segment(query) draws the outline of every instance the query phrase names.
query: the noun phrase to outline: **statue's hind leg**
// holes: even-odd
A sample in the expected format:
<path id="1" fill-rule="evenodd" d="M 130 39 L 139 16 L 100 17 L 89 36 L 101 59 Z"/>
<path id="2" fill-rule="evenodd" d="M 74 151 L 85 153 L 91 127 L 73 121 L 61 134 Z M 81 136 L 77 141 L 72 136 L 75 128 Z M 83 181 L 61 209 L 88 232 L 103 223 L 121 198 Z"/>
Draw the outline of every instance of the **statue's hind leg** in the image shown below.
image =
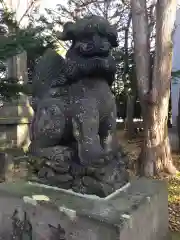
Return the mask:
<path id="1" fill-rule="evenodd" d="M 58 100 L 50 99 L 48 99 L 48 100 L 40 102 L 36 111 L 35 116 L 31 130 L 31 144 L 37 149 L 41 148 L 45 148 L 58 145 L 59 142 L 64 132 L 65 124 L 64 107 L 65 107 L 63 103 L 58 102 Z"/>
<path id="2" fill-rule="evenodd" d="M 53 99 L 50 99 L 49 103 L 44 101 L 41 105 L 40 103 L 36 112 L 35 119 L 33 123 L 31 138 L 30 154 L 36 157 L 37 161 L 36 166 L 39 180 L 44 183 L 54 185 L 65 188 L 71 188 L 72 178 L 70 171 L 71 160 L 73 153 L 72 149 L 67 146 L 60 146 L 59 144 L 62 137 L 64 133 L 65 129 L 66 118 L 64 114 L 64 107 L 65 107 L 61 101 L 53 101 Z"/>

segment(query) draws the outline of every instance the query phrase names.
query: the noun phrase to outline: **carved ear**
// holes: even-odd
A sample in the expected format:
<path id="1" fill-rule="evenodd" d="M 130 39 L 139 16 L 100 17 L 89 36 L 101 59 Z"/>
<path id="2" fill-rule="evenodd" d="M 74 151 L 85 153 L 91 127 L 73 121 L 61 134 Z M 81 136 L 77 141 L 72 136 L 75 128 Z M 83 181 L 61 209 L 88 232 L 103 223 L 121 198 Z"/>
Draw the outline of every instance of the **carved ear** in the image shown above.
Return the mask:
<path id="1" fill-rule="evenodd" d="M 63 28 L 63 32 L 59 32 L 57 36 L 59 39 L 63 41 L 74 40 L 75 36 L 75 24 L 72 22 L 69 22 L 65 23 L 65 24 Z"/>
<path id="2" fill-rule="evenodd" d="M 119 44 L 117 38 L 118 37 L 112 36 L 111 35 L 110 40 L 111 44 L 113 48 L 115 48 L 119 46 Z"/>
<path id="3" fill-rule="evenodd" d="M 109 35 L 109 39 L 112 46 L 114 48 L 118 47 L 119 43 L 118 42 L 118 35 L 116 29 L 116 25 L 114 24 L 115 25 L 111 25 Z"/>

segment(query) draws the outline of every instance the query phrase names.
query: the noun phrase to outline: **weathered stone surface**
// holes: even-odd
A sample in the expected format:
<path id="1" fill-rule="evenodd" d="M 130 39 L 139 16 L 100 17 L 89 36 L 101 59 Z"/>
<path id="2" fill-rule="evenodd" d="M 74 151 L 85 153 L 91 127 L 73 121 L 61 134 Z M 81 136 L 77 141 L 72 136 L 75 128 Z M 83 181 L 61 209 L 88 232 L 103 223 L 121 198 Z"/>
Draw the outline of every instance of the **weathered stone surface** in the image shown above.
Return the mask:
<path id="1" fill-rule="evenodd" d="M 8 154 L 4 152 L 0 152 L 0 165 L 1 163 L 0 168 L 0 182 L 6 181 L 9 177 L 10 179 L 13 174 L 14 164 L 12 158 L 13 157 Z"/>
<path id="2" fill-rule="evenodd" d="M 24 238 L 13 238 L 15 239 L 28 240 L 32 239 L 40 240 L 44 239 L 49 240 L 57 240 L 61 239 L 72 240 L 83 240 L 87 239 L 100 240 L 111 240 L 115 239 L 128 240 L 165 240 L 168 234 L 168 200 L 167 187 L 165 183 L 157 180 L 138 179 L 132 181 L 130 186 L 112 197 L 108 199 L 102 199 L 78 196 L 51 188 L 46 188 L 41 186 L 28 184 L 22 182 L 16 183 L 0 184 L 0 239 L 11 239 L 12 233 L 21 235 Z"/>
<path id="3" fill-rule="evenodd" d="M 4 152 L 0 152 L 0 182 L 11 182 L 18 179 L 26 179 L 28 176 L 27 162 L 25 161 L 21 161 L 20 157 L 15 157 L 13 156 L 9 153 Z"/>
<path id="4" fill-rule="evenodd" d="M 43 168 L 39 171 L 38 176 L 42 182 L 61 187 L 67 182 L 69 187 L 78 192 L 90 194 L 94 193 L 100 196 L 105 196 L 122 186 L 128 181 L 128 174 L 124 162 L 125 157 L 117 154 L 118 150 L 115 136 L 116 126 L 116 106 L 115 99 L 111 90 L 111 86 L 114 80 L 116 71 L 116 63 L 111 54 L 113 48 L 118 46 L 116 29 L 105 19 L 99 16 L 89 16 L 72 23 L 65 24 L 63 31 L 59 36 L 63 41 L 72 40 L 72 44 L 67 52 L 65 60 L 53 50 L 48 50 L 37 65 L 33 80 L 33 107 L 35 114 L 31 129 L 31 138 L 30 153 L 38 157 L 45 159 Z M 92 169 L 96 170 L 92 173 Z"/>

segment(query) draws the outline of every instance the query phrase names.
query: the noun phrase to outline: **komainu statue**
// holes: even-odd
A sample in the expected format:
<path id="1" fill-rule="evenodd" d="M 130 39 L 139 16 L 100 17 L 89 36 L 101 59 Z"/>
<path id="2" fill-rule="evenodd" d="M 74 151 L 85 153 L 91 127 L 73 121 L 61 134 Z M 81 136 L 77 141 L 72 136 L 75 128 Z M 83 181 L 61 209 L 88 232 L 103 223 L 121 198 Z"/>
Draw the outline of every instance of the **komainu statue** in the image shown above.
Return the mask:
<path id="1" fill-rule="evenodd" d="M 48 50 L 37 64 L 32 84 L 33 88 L 33 101 L 32 106 L 35 113 L 33 122 L 31 128 L 31 138 L 30 153 L 42 159 L 40 168 L 37 174 L 40 181 L 45 184 L 53 185 L 85 194 L 95 194 L 101 197 L 105 197 L 125 184 L 128 180 L 128 175 L 126 170 L 125 157 L 120 150 L 119 152 L 115 131 L 116 131 L 116 108 L 115 99 L 111 91 L 111 86 L 114 80 L 116 69 L 116 64 L 114 59 L 111 55 L 112 49 L 118 46 L 116 30 L 104 18 L 97 16 L 88 16 L 73 23 L 69 22 L 64 25 L 63 33 L 59 33 L 59 38 L 64 41 L 71 41 L 71 45 L 64 59 L 53 50 Z"/>

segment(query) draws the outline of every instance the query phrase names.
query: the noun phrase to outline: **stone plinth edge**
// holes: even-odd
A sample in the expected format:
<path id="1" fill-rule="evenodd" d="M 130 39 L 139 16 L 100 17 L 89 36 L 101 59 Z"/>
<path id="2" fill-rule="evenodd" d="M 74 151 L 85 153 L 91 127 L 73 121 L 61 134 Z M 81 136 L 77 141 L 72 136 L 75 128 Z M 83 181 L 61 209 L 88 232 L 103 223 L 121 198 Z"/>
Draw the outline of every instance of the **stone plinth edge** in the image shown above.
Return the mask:
<path id="1" fill-rule="evenodd" d="M 107 200 L 95 199 L 89 199 L 59 191 L 58 190 L 30 184 L 26 182 L 6 183 L 0 184 L 0 210 L 1 214 L 0 221 L 0 237 L 6 236 L 2 234 L 10 234 L 5 229 L 12 229 L 12 217 L 14 210 L 21 209 L 21 212 L 25 212 L 31 224 L 32 233 L 35 239 L 41 239 L 43 233 L 47 240 L 51 240 L 50 235 L 57 233 L 59 224 L 65 232 L 64 239 L 69 240 L 73 239 L 82 240 L 88 239 L 107 240 L 119 239 L 124 240 L 164 240 L 168 233 L 168 195 L 166 183 L 158 180 L 151 180 L 140 178 L 132 181 L 129 187 L 121 191 L 112 198 Z M 5 219 L 9 219 L 9 222 L 5 224 Z"/>

